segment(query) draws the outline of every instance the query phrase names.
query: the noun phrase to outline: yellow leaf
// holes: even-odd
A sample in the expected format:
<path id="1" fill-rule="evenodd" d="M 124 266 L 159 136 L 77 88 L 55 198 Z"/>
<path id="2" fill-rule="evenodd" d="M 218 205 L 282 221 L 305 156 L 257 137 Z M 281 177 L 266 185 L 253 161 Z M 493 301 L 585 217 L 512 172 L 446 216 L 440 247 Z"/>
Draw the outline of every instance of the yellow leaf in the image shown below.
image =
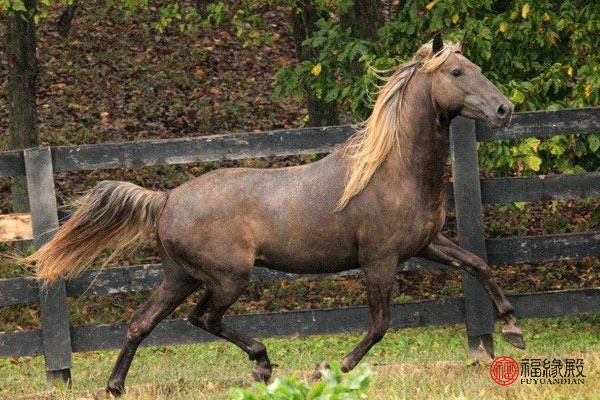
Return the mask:
<path id="1" fill-rule="evenodd" d="M 538 152 L 538 149 L 541 143 L 541 140 L 537 139 L 536 139 L 532 141 L 531 146 L 532 150 L 534 150 L 534 152 Z"/>
<path id="2" fill-rule="evenodd" d="M 548 13 L 544 13 L 543 17 L 543 21 L 545 22 L 549 22 L 550 20 L 550 15 Z"/>
<path id="3" fill-rule="evenodd" d="M 592 92 L 592 86 L 591 84 L 587 84 L 585 87 L 584 92 L 585 97 L 588 98 L 591 96 Z"/>
<path id="4" fill-rule="evenodd" d="M 572 77 L 573 75 L 573 68 L 571 67 L 569 67 L 567 71 L 568 76 Z"/>
<path id="5" fill-rule="evenodd" d="M 425 7 L 428 11 L 432 9 L 438 2 L 440 0 L 434 0 L 432 1 L 425 6 Z"/>
<path id="6" fill-rule="evenodd" d="M 504 33 L 505 32 L 507 28 L 507 24 L 503 22 L 502 22 L 499 27 L 499 31 L 502 33 Z"/>
<path id="7" fill-rule="evenodd" d="M 521 15 L 523 19 L 527 19 L 528 16 L 531 10 L 531 7 L 529 3 L 525 3 L 522 8 L 521 13 Z"/>
<path id="8" fill-rule="evenodd" d="M 454 14 L 451 18 L 452 23 L 455 24 L 459 21 L 460 18 L 458 13 L 456 14 Z"/>
<path id="9" fill-rule="evenodd" d="M 541 165 L 542 161 L 539 157 L 532 155 L 528 156 L 525 156 L 523 160 L 524 164 L 530 169 L 536 172 L 540 170 Z"/>
<path id="10" fill-rule="evenodd" d="M 314 65 L 311 70 L 311 74 L 315 76 L 317 76 L 321 73 L 322 69 L 322 67 L 321 63 L 317 63 L 319 64 Z"/>

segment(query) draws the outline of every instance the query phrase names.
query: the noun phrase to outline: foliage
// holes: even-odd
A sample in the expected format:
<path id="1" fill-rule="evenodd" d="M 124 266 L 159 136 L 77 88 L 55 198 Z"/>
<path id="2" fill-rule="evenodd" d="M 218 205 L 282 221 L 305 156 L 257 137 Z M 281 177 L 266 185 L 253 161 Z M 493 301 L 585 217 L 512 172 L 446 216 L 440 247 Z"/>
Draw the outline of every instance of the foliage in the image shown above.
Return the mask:
<path id="1" fill-rule="evenodd" d="M 429 40 L 434 32 L 443 31 L 447 40 L 457 40 L 466 32 L 469 38 L 464 53 L 481 67 L 486 75 L 515 103 L 517 111 L 596 106 L 600 104 L 600 53 L 594 50 L 600 47 L 600 8 L 585 0 L 567 0 L 562 2 L 519 0 L 410 0 L 388 4 L 386 23 L 379 31 L 379 40 L 372 42 L 357 38 L 350 30 L 342 27 L 339 15 L 351 6 L 353 0 L 316 0 L 311 3 L 327 16 L 318 21 L 318 31 L 304 43 L 314 49 L 315 58 L 282 68 L 276 76 L 275 97 L 280 99 L 290 96 L 303 99 L 308 88 L 316 98 L 337 103 L 352 121 L 367 118 L 382 77 L 391 69 L 410 58 L 421 44 Z M 201 13 L 192 2 L 134 0 L 109 0 L 108 6 L 119 7 L 132 14 L 139 10 L 152 10 L 156 16 L 153 28 L 160 32 L 174 25 L 181 31 L 206 30 L 226 22 L 232 26 L 245 47 L 271 42 L 273 38 L 264 27 L 268 25 L 264 12 L 266 6 L 286 8 L 291 12 L 302 3 L 292 0 L 243 0 L 233 4 L 225 1 L 211 1 Z M 504 141 L 481 144 L 480 159 L 483 167 L 495 174 L 526 174 L 556 172 L 571 173 L 598 169 L 600 162 L 600 134 L 583 137 L 555 137 L 539 141 L 535 139 L 519 142 Z M 73 0 L 41 0 L 38 5 L 37 19 L 44 17 L 52 5 L 72 3 Z M 0 0 L 0 10 L 24 10 L 24 0 Z"/>
<path id="2" fill-rule="evenodd" d="M 269 385 L 258 383 L 253 386 L 253 390 L 239 389 L 232 389 L 229 394 L 230 398 L 236 400 L 348 400 L 366 398 L 365 392 L 370 383 L 371 371 L 368 364 L 363 363 L 347 374 L 343 374 L 339 364 L 332 365 L 331 369 L 321 369 L 322 380 L 310 386 L 304 381 L 299 381 L 295 375 L 288 377 L 279 377 Z"/>
<path id="3" fill-rule="evenodd" d="M 320 51 L 316 59 L 303 62 L 294 67 L 284 67 L 277 75 L 276 95 L 282 97 L 287 95 L 302 96 L 304 88 L 308 87 L 319 98 L 337 102 L 355 118 L 366 118 L 369 113 L 381 72 L 391 69 L 410 58 L 421 44 L 429 40 L 435 31 L 444 31 L 446 39 L 457 40 L 465 32 L 468 36 L 465 54 L 482 68 L 484 72 L 514 103 L 517 111 L 597 106 L 600 102 L 600 55 L 592 49 L 600 47 L 600 9 L 584 0 L 569 0 L 562 2 L 541 1 L 535 3 L 522 0 L 494 1 L 457 0 L 437 1 L 409 0 L 402 2 L 379 32 L 380 39 L 374 43 L 355 38 L 349 30 L 343 31 L 337 18 L 319 21 L 319 31 L 304 43 Z M 600 146 L 600 135 L 590 135 L 584 138 L 560 136 L 545 140 L 529 139 L 525 143 L 498 142 L 482 145 L 480 154 L 483 166 L 496 173 L 573 172 L 597 169 L 600 162 L 597 151 Z M 361 64 L 363 73 L 356 75 L 355 63 Z"/>
<path id="4" fill-rule="evenodd" d="M 368 88 L 363 77 L 346 74 L 351 63 L 357 62 L 363 65 L 366 76 L 372 76 L 378 69 L 394 67 L 411 56 L 421 44 L 429 40 L 435 31 L 447 31 L 447 38 L 456 40 L 465 31 L 469 37 L 465 52 L 515 103 L 518 111 L 564 107 L 594 106 L 600 102 L 600 77 L 598 73 L 599 56 L 592 51 L 600 44 L 600 39 L 596 34 L 600 29 L 600 10 L 583 0 L 570 0 L 559 4 L 548 1 L 538 2 L 534 5 L 520 0 L 512 1 L 460 1 L 456 0 L 427 2 L 420 0 L 410 0 L 402 3 L 390 20 L 380 31 L 380 39 L 374 44 L 355 39 L 350 31 L 342 31 L 338 19 L 321 20 L 316 35 L 305 42 L 316 49 L 323 48 L 313 65 L 321 64 L 320 73 L 315 73 L 305 65 L 300 65 L 295 69 L 284 70 L 284 77 L 294 76 L 297 80 L 305 81 L 313 88 L 321 87 L 319 93 L 327 99 L 337 99 L 340 103 L 350 105 L 363 117 L 367 116 L 369 103 Z M 297 85 L 286 87 L 286 79 L 279 79 L 281 93 L 297 93 Z M 352 105 L 359 100 L 363 106 Z"/>
<path id="5" fill-rule="evenodd" d="M 32 1 L 18 0 L 0 0 L 0 13 L 25 12 L 33 13 L 35 23 L 38 23 L 41 19 L 46 18 L 49 14 L 49 8 L 55 4 L 64 5 L 71 5 L 76 0 L 42 0 L 36 1 L 34 6 Z M 33 5 L 36 9 L 29 9 Z"/>
<path id="6" fill-rule="evenodd" d="M 521 141 L 509 140 L 479 144 L 479 153 L 480 165 L 489 171 L 504 175 L 511 173 L 516 173 L 520 175 L 529 175 L 537 172 L 542 173 L 554 172 L 567 173 L 579 173 L 597 170 L 600 166 L 600 134 L 590 134 L 586 135 L 558 135 L 542 140 L 534 138 L 529 138 Z"/>

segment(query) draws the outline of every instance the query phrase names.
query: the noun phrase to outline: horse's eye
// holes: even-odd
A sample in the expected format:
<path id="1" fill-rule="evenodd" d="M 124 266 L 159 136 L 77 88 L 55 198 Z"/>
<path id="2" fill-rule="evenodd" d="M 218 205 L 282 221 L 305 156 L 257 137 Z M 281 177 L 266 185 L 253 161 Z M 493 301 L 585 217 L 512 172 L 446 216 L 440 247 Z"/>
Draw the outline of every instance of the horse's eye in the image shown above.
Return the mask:
<path id="1" fill-rule="evenodd" d="M 453 69 L 451 73 L 454 77 L 458 77 L 462 75 L 462 71 L 459 69 Z"/>

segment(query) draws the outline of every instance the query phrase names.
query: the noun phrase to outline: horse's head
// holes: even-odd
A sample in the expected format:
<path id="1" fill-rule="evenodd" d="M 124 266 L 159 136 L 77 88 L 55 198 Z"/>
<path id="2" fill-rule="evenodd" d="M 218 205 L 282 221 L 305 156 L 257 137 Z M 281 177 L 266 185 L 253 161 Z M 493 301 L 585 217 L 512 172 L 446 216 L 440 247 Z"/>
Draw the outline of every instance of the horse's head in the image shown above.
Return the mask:
<path id="1" fill-rule="evenodd" d="M 461 54 L 462 42 L 458 44 L 444 43 L 438 33 L 433 40 L 430 49 L 431 55 L 423 66 L 425 70 L 429 69 L 432 74 L 432 97 L 435 105 L 442 112 L 451 117 L 458 115 L 486 121 L 492 127 L 497 128 L 507 126 L 510 122 L 514 106 L 481 72 L 480 68 Z"/>

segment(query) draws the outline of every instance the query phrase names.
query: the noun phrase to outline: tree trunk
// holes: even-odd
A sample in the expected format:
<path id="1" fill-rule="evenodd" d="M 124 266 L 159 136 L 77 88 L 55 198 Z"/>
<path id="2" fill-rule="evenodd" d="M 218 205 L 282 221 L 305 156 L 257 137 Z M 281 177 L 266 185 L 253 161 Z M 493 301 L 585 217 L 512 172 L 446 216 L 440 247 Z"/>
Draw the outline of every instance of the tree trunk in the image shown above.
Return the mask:
<path id="1" fill-rule="evenodd" d="M 38 138 L 36 120 L 36 85 L 38 70 L 36 51 L 36 38 L 34 17 L 36 12 L 37 0 L 25 0 L 24 4 L 28 11 L 21 12 L 10 11 L 7 19 L 6 42 L 6 52 L 8 64 L 8 79 L 9 83 L 8 96 L 10 144 L 11 149 L 20 149 L 38 146 Z M 13 212 L 29 212 L 29 204 L 25 177 L 18 177 L 12 179 L 12 189 L 13 199 L 12 206 Z"/>
<path id="2" fill-rule="evenodd" d="M 316 22 L 321 18 L 312 0 L 297 0 L 293 16 L 293 34 L 296 50 L 300 61 L 316 59 L 318 50 L 307 46 L 303 46 L 302 42 L 311 37 L 316 28 Z M 322 99 L 317 98 L 307 87 L 305 91 L 309 116 L 308 126 L 330 126 L 339 124 L 338 107 L 337 102 L 326 102 Z"/>
<path id="3" fill-rule="evenodd" d="M 384 22 L 383 16 L 379 0 L 354 0 L 352 6 L 342 12 L 340 16 L 340 23 L 343 29 L 351 28 L 351 33 L 354 37 L 367 40 L 374 41 L 378 40 L 378 30 L 383 26 Z"/>
<path id="4" fill-rule="evenodd" d="M 354 0 L 352 6 L 347 9 L 342 11 L 340 15 L 340 23 L 343 30 L 350 29 L 351 34 L 354 38 L 366 40 L 373 42 L 378 40 L 378 29 L 383 26 L 384 22 L 383 14 L 381 9 L 379 0 Z M 359 76 L 365 72 L 360 64 L 355 60 L 350 66 L 350 70 L 354 75 Z"/>

